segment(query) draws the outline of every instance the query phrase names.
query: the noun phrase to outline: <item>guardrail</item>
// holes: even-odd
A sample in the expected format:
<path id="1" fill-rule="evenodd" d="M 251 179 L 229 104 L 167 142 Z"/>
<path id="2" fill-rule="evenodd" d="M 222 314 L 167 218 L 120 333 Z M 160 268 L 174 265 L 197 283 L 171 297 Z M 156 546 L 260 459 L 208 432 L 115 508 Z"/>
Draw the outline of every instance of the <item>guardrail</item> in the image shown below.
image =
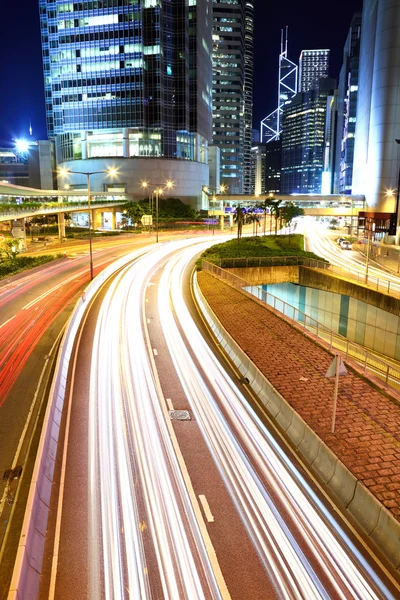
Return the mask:
<path id="1" fill-rule="evenodd" d="M 369 273 L 367 277 L 364 273 L 349 268 L 341 267 L 319 260 L 305 257 L 291 256 L 275 257 L 258 257 L 236 258 L 223 258 L 213 263 L 222 268 L 247 268 L 275 266 L 302 266 L 324 270 L 344 278 L 352 280 L 381 292 L 389 294 L 394 297 L 400 298 L 400 292 L 393 289 L 394 284 L 393 280 L 375 276 Z"/>
<path id="2" fill-rule="evenodd" d="M 379 548 L 396 570 L 400 570 L 399 542 L 400 524 L 389 511 L 355 476 L 302 418 L 274 387 L 225 329 L 208 304 L 201 291 L 195 274 L 193 285 L 194 292 L 198 305 L 218 342 L 264 405 L 271 418 L 285 432 L 295 447 L 312 469 L 340 501 L 366 534 Z"/>
<path id="3" fill-rule="evenodd" d="M 77 332 L 84 313 L 90 301 L 98 290 L 109 277 L 119 269 L 145 251 L 141 249 L 121 258 L 104 269 L 88 286 L 76 304 L 75 308 L 68 322 L 59 352 L 45 416 L 29 492 L 9 593 L 8 600 L 23 600 L 28 598 L 32 600 L 38 597 L 51 496 L 61 419 L 64 403 L 69 364 Z"/>
<path id="4" fill-rule="evenodd" d="M 295 307 L 257 286 L 252 285 L 236 275 L 216 265 L 202 260 L 202 268 L 227 282 L 234 287 L 255 296 L 264 303 L 278 311 L 290 320 L 299 325 L 306 331 L 332 349 L 339 350 L 346 359 L 350 357 L 363 366 L 364 375 L 369 374 L 383 382 L 387 386 L 395 390 L 400 391 L 400 368 L 388 361 L 379 357 L 374 353 L 351 341 L 330 329 L 320 322 L 301 311 Z"/>

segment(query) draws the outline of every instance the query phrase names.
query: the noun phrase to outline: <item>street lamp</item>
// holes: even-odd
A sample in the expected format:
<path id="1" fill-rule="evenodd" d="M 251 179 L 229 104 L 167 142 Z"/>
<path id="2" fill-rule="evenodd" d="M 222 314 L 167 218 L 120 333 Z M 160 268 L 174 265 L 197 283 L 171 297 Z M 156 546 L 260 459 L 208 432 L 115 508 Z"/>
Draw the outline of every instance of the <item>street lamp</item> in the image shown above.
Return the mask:
<path id="1" fill-rule="evenodd" d="M 164 184 L 154 183 L 150 183 L 144 180 L 141 184 L 142 188 L 146 189 L 150 186 L 154 186 L 155 188 L 154 192 L 156 197 L 156 244 L 159 240 L 159 236 L 158 234 L 159 230 L 158 225 L 159 227 L 159 195 L 163 193 L 165 189 L 171 189 L 175 185 L 170 179 Z"/>
<path id="2" fill-rule="evenodd" d="M 93 253 L 92 249 L 91 216 L 91 201 L 90 178 L 91 175 L 100 174 L 104 173 L 110 176 L 114 176 L 117 175 L 117 169 L 111 168 L 104 170 L 92 172 L 86 172 L 74 171 L 67 169 L 63 168 L 59 170 L 59 174 L 63 177 L 66 177 L 70 174 L 85 175 L 87 178 L 87 191 L 88 213 L 89 239 L 90 270 L 90 280 L 93 280 Z"/>
<path id="3" fill-rule="evenodd" d="M 214 222 L 215 212 L 215 203 L 217 200 L 217 190 L 212 190 L 207 186 L 203 186 L 203 192 L 212 197 L 211 199 L 213 203 L 212 216 Z M 223 184 L 221 184 L 218 189 L 219 194 L 223 194 L 227 190 L 227 186 Z M 213 236 L 215 233 L 215 228 L 214 223 L 213 221 L 212 226 Z"/>

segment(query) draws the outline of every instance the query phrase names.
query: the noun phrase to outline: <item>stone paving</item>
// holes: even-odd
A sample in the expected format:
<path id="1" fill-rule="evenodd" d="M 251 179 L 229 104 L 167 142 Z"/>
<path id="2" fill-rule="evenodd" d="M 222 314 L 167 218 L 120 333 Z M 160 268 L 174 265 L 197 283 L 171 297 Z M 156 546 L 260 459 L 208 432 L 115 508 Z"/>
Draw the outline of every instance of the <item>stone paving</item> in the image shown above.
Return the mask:
<path id="1" fill-rule="evenodd" d="M 349 369 L 347 376 L 340 378 L 335 434 L 330 433 L 331 426 L 334 384 L 334 378 L 326 379 L 325 374 L 333 358 L 332 354 L 276 314 L 273 310 L 261 305 L 244 294 L 205 272 L 199 272 L 198 278 L 202 291 L 210 306 L 225 328 L 274 386 L 349 469 L 391 512 L 400 522 L 400 404 L 395 398 L 369 384 L 365 379 Z"/>

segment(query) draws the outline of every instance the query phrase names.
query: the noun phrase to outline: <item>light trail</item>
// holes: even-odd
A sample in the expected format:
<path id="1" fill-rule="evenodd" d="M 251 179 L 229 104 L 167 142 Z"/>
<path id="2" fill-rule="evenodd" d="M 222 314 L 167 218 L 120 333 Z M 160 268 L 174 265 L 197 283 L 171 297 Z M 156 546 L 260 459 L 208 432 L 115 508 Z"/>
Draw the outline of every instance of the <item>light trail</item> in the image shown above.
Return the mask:
<path id="1" fill-rule="evenodd" d="M 177 375 L 220 474 L 265 569 L 265 577 L 274 582 L 278 597 L 299 600 L 355 598 L 361 600 L 391 599 L 392 595 L 376 574 L 368 572 L 369 567 L 336 520 L 323 505 L 250 407 L 247 401 L 208 346 L 192 318 L 183 298 L 184 270 L 194 255 L 218 240 L 197 240 L 160 245 L 120 272 L 112 282 L 101 306 L 94 338 L 90 380 L 89 429 L 90 577 L 90 597 L 117 600 L 130 597 L 147 599 L 159 597 L 170 599 L 220 598 L 221 594 L 171 439 L 165 403 L 157 384 L 152 346 L 146 342 L 147 319 L 144 308 L 149 281 L 162 264 L 163 271 L 158 290 L 158 310 L 165 338 Z"/>

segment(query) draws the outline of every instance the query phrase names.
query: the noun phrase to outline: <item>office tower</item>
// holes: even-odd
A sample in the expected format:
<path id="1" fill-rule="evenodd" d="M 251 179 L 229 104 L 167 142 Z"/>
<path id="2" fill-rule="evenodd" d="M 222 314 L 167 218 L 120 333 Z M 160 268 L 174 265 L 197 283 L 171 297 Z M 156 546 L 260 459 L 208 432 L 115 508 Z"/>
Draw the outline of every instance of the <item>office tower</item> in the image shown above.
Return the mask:
<path id="1" fill-rule="evenodd" d="M 251 152 L 251 167 L 252 183 L 250 193 L 258 195 L 265 193 L 266 160 L 266 144 L 257 143 L 252 145 Z"/>
<path id="2" fill-rule="evenodd" d="M 252 132 L 252 144 L 260 142 L 260 132 L 258 129 L 254 129 L 253 127 Z"/>
<path id="3" fill-rule="evenodd" d="M 365 194 L 369 217 L 373 217 L 375 221 L 388 219 L 391 213 L 395 213 L 400 161 L 400 145 L 395 141 L 400 139 L 400 54 L 399 50 L 400 28 L 400 3 L 387 0 L 364 0 L 362 15 L 360 57 L 353 174 L 353 194 Z M 393 226 L 390 233 L 395 233 Z"/>
<path id="4" fill-rule="evenodd" d="M 265 169 L 265 193 L 270 193 L 279 194 L 281 189 L 281 160 L 282 144 L 281 139 L 269 142 L 266 146 Z"/>
<path id="5" fill-rule="evenodd" d="M 219 147 L 221 152 L 221 183 L 227 185 L 230 193 L 243 193 L 244 183 L 245 131 L 245 126 L 248 121 L 248 115 L 244 119 L 245 111 L 245 53 L 246 49 L 245 30 L 250 28 L 246 24 L 246 19 L 251 13 L 246 11 L 246 0 L 232 0 L 228 3 L 221 0 L 213 0 L 213 144 Z"/>
<path id="6" fill-rule="evenodd" d="M 300 92 L 285 106 L 283 118 L 282 134 L 281 193 L 285 194 L 296 193 L 306 194 L 311 193 L 321 193 L 322 185 L 322 174 L 324 170 L 324 157 L 326 133 L 326 118 L 329 99 L 334 94 L 335 80 L 323 77 L 314 88 L 306 92 Z"/>
<path id="7" fill-rule="evenodd" d="M 334 190 L 335 193 L 352 194 L 353 167 L 358 89 L 360 45 L 361 27 L 361 13 L 355 13 L 352 20 L 344 48 L 343 57 L 343 62 L 339 77 L 338 94 L 338 108 Z"/>
<path id="8" fill-rule="evenodd" d="M 28 157 L 26 153 L 21 153 L 15 148 L 0 148 L 0 181 L 16 185 L 25 186 L 29 185 L 28 164 Z"/>
<path id="9" fill-rule="evenodd" d="M 92 189 L 113 189 L 114 184 L 140 196 L 140 179 L 161 182 L 171 178 L 175 183 L 174 194 L 197 205 L 201 200 L 201 186 L 208 184 L 207 149 L 211 139 L 212 109 L 212 17 L 210 0 L 198 0 L 194 3 L 183 0 L 105 0 L 80 3 L 39 0 L 45 86 L 47 125 L 49 138 L 55 138 L 57 162 L 72 170 L 100 170 L 110 165 L 119 168 L 118 182 L 113 184 L 100 175 L 93 176 Z M 78 177 L 71 177 L 71 188 L 85 180 Z"/>
<path id="10" fill-rule="evenodd" d="M 244 75 L 244 178 L 243 193 L 251 193 L 251 158 L 252 136 L 253 106 L 253 87 L 254 55 L 253 51 L 254 43 L 254 0 L 246 0 L 245 5 L 245 53 L 244 60 L 245 64 Z"/>
<path id="11" fill-rule="evenodd" d="M 288 26 L 285 31 L 281 29 L 281 49 L 278 62 L 278 99 L 277 108 L 260 122 L 260 141 L 269 143 L 279 139 L 282 129 L 282 120 L 284 105 L 296 95 L 298 88 L 298 66 L 288 58 Z"/>
<path id="12" fill-rule="evenodd" d="M 298 92 L 307 92 L 317 87 L 319 79 L 328 77 L 329 67 L 329 55 L 330 51 L 326 49 L 315 49 L 311 50 L 303 50 L 300 55 L 299 62 L 299 83 Z"/>

